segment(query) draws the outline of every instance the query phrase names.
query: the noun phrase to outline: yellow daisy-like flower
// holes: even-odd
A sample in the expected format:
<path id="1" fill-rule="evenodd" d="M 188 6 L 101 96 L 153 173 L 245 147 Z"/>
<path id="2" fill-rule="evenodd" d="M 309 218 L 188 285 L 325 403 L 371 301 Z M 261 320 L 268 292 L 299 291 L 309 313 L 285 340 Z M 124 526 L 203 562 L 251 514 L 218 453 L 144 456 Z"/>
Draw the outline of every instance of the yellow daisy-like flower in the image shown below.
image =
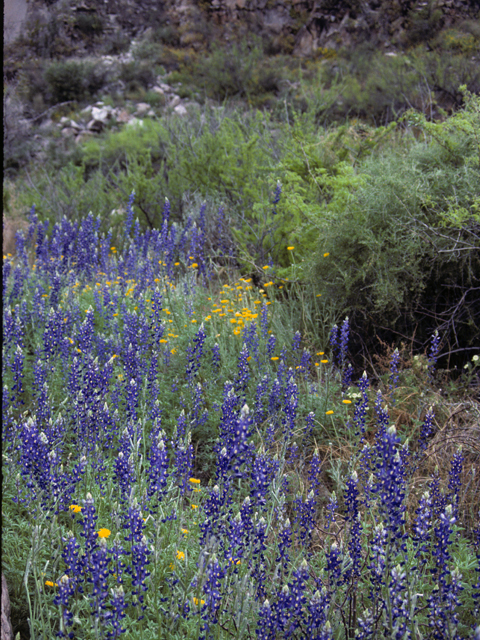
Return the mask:
<path id="1" fill-rule="evenodd" d="M 73 504 L 69 506 L 69 508 L 72 512 L 77 513 L 81 512 L 82 508 L 82 507 L 78 505 Z"/>
<path id="2" fill-rule="evenodd" d="M 198 507 L 198 505 L 192 504 L 191 503 L 191 508 L 193 509 L 197 509 Z"/>
<path id="3" fill-rule="evenodd" d="M 182 528 L 181 531 L 185 536 L 189 533 L 189 530 L 184 528 Z"/>
<path id="4" fill-rule="evenodd" d="M 183 551 L 177 550 L 177 551 L 176 555 L 177 559 L 182 560 L 185 558 L 185 553 Z"/>
<path id="5" fill-rule="evenodd" d="M 57 587 L 58 585 L 58 584 L 48 580 L 46 582 L 45 580 L 45 585 L 51 587 Z"/>
<path id="6" fill-rule="evenodd" d="M 334 411 L 332 410 L 328 410 L 330 411 L 327 411 L 325 415 L 330 415 L 334 414 Z"/>
<path id="7" fill-rule="evenodd" d="M 330 254 L 331 253 L 328 252 L 324 253 L 324 257 L 328 257 Z"/>
<path id="8" fill-rule="evenodd" d="M 189 478 L 189 482 L 191 482 L 193 484 L 200 484 L 202 480 L 194 478 Z"/>
<path id="9" fill-rule="evenodd" d="M 101 528 L 97 533 L 100 538 L 107 538 L 111 535 L 111 531 L 109 529 L 105 528 Z"/>
<path id="10" fill-rule="evenodd" d="M 321 360 L 321 363 L 325 364 L 328 363 L 328 359 L 325 359 Z"/>
<path id="11" fill-rule="evenodd" d="M 294 250 L 295 247 L 293 246 L 289 246 L 288 248 L 287 246 L 287 250 L 291 251 Z"/>
<path id="12" fill-rule="evenodd" d="M 193 597 L 193 601 L 195 605 L 201 604 L 201 605 L 205 604 L 205 602 L 202 598 L 202 601 L 195 597 Z"/>
<path id="13" fill-rule="evenodd" d="M 345 404 L 351 404 L 352 402 L 352 401 L 348 399 L 344 399 L 342 402 Z"/>
<path id="14" fill-rule="evenodd" d="M 275 356 L 274 356 L 270 358 L 272 359 L 270 360 L 275 361 L 279 359 L 279 357 Z"/>
<path id="15" fill-rule="evenodd" d="M 268 265 L 266 265 L 262 267 L 264 271 L 265 270 L 266 270 L 270 268 L 270 266 Z"/>

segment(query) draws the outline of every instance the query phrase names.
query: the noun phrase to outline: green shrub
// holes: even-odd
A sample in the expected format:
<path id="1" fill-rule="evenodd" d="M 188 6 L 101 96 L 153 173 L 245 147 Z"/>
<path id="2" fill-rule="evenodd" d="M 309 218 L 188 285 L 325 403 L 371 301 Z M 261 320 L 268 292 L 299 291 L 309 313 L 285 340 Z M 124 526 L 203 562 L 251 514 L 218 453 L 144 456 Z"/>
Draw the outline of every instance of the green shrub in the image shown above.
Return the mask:
<path id="1" fill-rule="evenodd" d="M 48 92 L 47 96 L 50 103 L 55 104 L 68 101 L 80 101 L 92 97 L 104 86 L 107 76 L 107 71 L 102 65 L 92 61 L 70 60 L 53 62 L 46 69 L 44 75 Z"/>
<path id="2" fill-rule="evenodd" d="M 126 84 L 126 91 L 129 92 L 137 91 L 139 89 L 148 89 L 155 79 L 155 71 L 152 65 L 145 61 L 140 62 L 136 60 L 134 61 L 122 64 L 119 76 L 122 81 Z"/>
<path id="3" fill-rule="evenodd" d="M 74 28 L 86 38 L 90 39 L 103 33 L 103 23 L 101 18 L 97 12 L 93 12 L 77 11 L 76 16 L 75 14 Z"/>
<path id="4" fill-rule="evenodd" d="M 462 112 L 440 124 L 427 123 L 423 117 L 409 114 L 410 121 L 423 128 L 428 137 L 426 142 L 417 142 L 365 159 L 360 168 L 365 181 L 359 185 L 347 206 L 324 210 L 316 225 L 319 240 L 317 253 L 312 266 L 312 277 L 319 287 L 323 282 L 325 293 L 334 306 L 339 305 L 357 331 L 370 336 L 373 342 L 377 336 L 392 342 L 398 336 L 410 335 L 412 327 L 416 328 L 416 346 L 426 345 L 434 328 L 438 328 L 451 351 L 473 345 L 478 338 L 480 307 L 477 294 L 480 277 L 480 221 L 478 213 L 479 154 L 478 131 L 480 127 L 479 98 L 467 95 L 467 105 Z M 363 339 L 363 347 L 375 346 Z"/>

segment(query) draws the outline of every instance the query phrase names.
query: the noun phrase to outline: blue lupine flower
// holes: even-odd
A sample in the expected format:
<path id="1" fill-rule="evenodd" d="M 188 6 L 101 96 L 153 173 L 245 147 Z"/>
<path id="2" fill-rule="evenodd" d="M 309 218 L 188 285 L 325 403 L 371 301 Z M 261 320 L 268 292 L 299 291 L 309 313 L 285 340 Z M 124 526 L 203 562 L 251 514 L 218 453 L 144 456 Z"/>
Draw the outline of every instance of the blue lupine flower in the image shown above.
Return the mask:
<path id="1" fill-rule="evenodd" d="M 244 404 L 246 398 L 248 385 L 250 378 L 250 373 L 248 361 L 248 353 L 247 346 L 244 344 L 238 358 L 237 370 L 238 372 L 235 381 L 235 392 Z"/>
<path id="2" fill-rule="evenodd" d="M 150 461 L 148 494 L 150 498 L 155 495 L 162 496 L 165 490 L 167 484 L 169 460 L 168 459 L 168 455 L 162 433 L 158 435 L 153 443 L 152 442 L 149 461 Z"/>
<path id="3" fill-rule="evenodd" d="M 129 236 L 131 229 L 133 221 L 134 212 L 133 211 L 133 205 L 135 198 L 135 191 L 132 191 L 128 201 L 127 208 L 127 215 L 125 223 L 125 236 Z"/>
<path id="4" fill-rule="evenodd" d="M 320 483 L 321 464 L 321 459 L 317 448 L 316 447 L 310 463 L 310 467 L 308 477 L 311 489 L 314 493 L 318 498 Z"/>
<path id="5" fill-rule="evenodd" d="M 338 364 L 339 352 L 340 344 L 339 346 L 338 326 L 335 324 L 330 331 L 329 342 L 331 350 L 331 359 L 333 364 Z"/>
<path id="6" fill-rule="evenodd" d="M 333 542 L 330 548 L 330 551 L 325 553 L 327 562 L 326 565 L 326 570 L 329 576 L 329 581 L 332 588 L 342 583 L 343 551 L 338 546 L 336 542 Z"/>
<path id="7" fill-rule="evenodd" d="M 202 323 L 197 333 L 193 338 L 193 346 L 189 346 L 187 349 L 187 362 L 186 377 L 188 382 L 191 383 L 199 371 L 200 363 L 203 353 L 203 347 L 206 337 L 203 323 Z"/>
<path id="8" fill-rule="evenodd" d="M 392 403 L 395 404 L 395 398 L 394 393 L 398 385 L 399 378 L 398 371 L 398 367 L 400 360 L 400 354 L 397 347 L 393 353 L 390 364 L 389 389 L 391 393 L 392 399 Z"/>
<path id="9" fill-rule="evenodd" d="M 81 554 L 81 548 L 74 535 L 71 531 L 68 531 L 66 539 L 66 544 L 62 551 L 62 557 L 65 563 L 67 572 L 71 582 L 72 587 L 82 593 L 83 591 L 82 583 L 85 566 L 85 559 Z"/>
<path id="10" fill-rule="evenodd" d="M 286 387 L 285 389 L 284 412 L 286 416 L 287 420 L 285 425 L 287 434 L 292 434 L 295 428 L 296 412 L 298 404 L 298 388 L 294 380 L 293 370 L 290 369 Z"/>
<path id="11" fill-rule="evenodd" d="M 83 518 L 82 523 L 83 530 L 79 533 L 85 540 L 86 565 L 90 570 L 92 567 L 92 559 L 93 553 L 97 550 L 98 542 L 98 537 L 96 531 L 96 527 L 98 518 L 94 504 L 93 496 L 88 492 L 87 494 L 82 511 Z"/>
<path id="12" fill-rule="evenodd" d="M 106 617 L 106 601 L 108 594 L 108 585 L 107 581 L 109 574 L 108 566 L 110 561 L 107 551 L 107 542 L 105 538 L 101 538 L 97 550 L 92 554 L 91 563 L 92 598 L 90 604 L 94 610 L 94 614 L 97 619 L 101 619 Z"/>
<path id="13" fill-rule="evenodd" d="M 131 554 L 132 563 L 131 567 L 132 579 L 132 596 L 137 596 L 139 602 L 143 611 L 145 609 L 143 591 L 144 593 L 147 589 L 146 579 L 149 577 L 150 573 L 146 568 L 150 561 L 148 557 L 151 553 L 151 551 L 147 545 L 147 539 L 143 534 L 141 539 L 133 544 L 132 543 Z M 143 616 L 139 616 L 140 620 Z M 135 606 L 135 600 L 133 602 Z"/>
<path id="14" fill-rule="evenodd" d="M 111 590 L 111 594 L 110 603 L 111 613 L 108 621 L 112 628 L 107 633 L 107 639 L 115 639 L 121 637 L 119 636 L 127 630 L 121 626 L 121 620 L 126 617 L 125 610 L 126 606 L 123 588 L 120 584 L 120 586 Z"/>
<path id="15" fill-rule="evenodd" d="M 275 335 L 271 334 L 268 338 L 267 345 L 267 355 L 268 357 L 272 357 L 275 351 L 276 339 Z"/>
<path id="16" fill-rule="evenodd" d="M 266 503 L 266 496 L 270 480 L 270 472 L 271 462 L 269 457 L 265 452 L 261 452 L 254 457 L 251 475 L 251 487 L 250 494 L 258 506 L 264 506 Z"/>
<path id="17" fill-rule="evenodd" d="M 413 529 L 413 536 L 416 546 L 416 554 L 417 558 L 421 553 L 426 553 L 428 548 L 427 545 L 430 539 L 432 522 L 432 503 L 429 492 L 424 492 L 421 497 L 416 512 L 417 516 L 414 522 Z"/>
<path id="18" fill-rule="evenodd" d="M 307 546 L 310 543 L 315 525 L 315 514 L 316 506 L 315 495 L 313 491 L 310 491 L 305 501 L 303 502 L 300 494 L 297 494 L 295 501 L 296 510 L 295 517 L 295 524 L 298 524 L 299 530 L 300 541 Z"/>
<path id="19" fill-rule="evenodd" d="M 212 625 L 216 624 L 217 620 L 217 614 L 222 596 L 220 591 L 221 587 L 221 582 L 225 575 L 225 572 L 220 565 L 214 553 L 207 567 L 207 577 L 202 589 L 205 596 L 205 603 L 202 609 L 201 615 L 204 623 L 202 627 L 202 633 L 205 633 L 200 638 L 206 638 Z"/>
<path id="20" fill-rule="evenodd" d="M 279 554 L 276 560 L 277 563 L 281 563 L 284 571 L 287 571 L 288 565 L 290 559 L 288 550 L 292 545 L 292 530 L 290 520 L 287 518 L 283 524 L 281 529 L 278 535 L 278 550 Z"/>
<path id="21" fill-rule="evenodd" d="M 418 445 L 418 449 L 419 455 L 423 454 L 427 446 L 428 439 L 433 432 L 433 428 L 432 423 L 433 423 L 434 415 L 433 409 L 434 408 L 430 407 L 425 416 L 420 433 Z"/>
<path id="22" fill-rule="evenodd" d="M 348 545 L 353 564 L 352 569 L 354 577 L 358 577 L 362 558 L 361 536 L 362 530 L 361 519 L 359 509 L 360 504 L 358 486 L 358 475 L 354 470 L 346 483 L 346 491 L 344 497 L 345 504 L 347 511 L 346 516 L 347 520 L 350 524 L 350 537 Z"/>
<path id="23" fill-rule="evenodd" d="M 301 333 L 298 331 L 296 331 L 294 335 L 292 346 L 292 350 L 294 353 L 299 349 L 301 341 Z"/>
<path id="24" fill-rule="evenodd" d="M 355 407 L 353 420 L 357 428 L 356 435 L 360 434 L 364 437 L 365 431 L 366 414 L 368 409 L 368 399 L 367 390 L 369 386 L 369 379 L 365 371 L 358 383 L 358 387 L 362 395 L 362 397 L 355 403 Z"/>
<path id="25" fill-rule="evenodd" d="M 431 346 L 430 347 L 428 361 L 428 376 L 430 381 L 433 381 L 436 365 L 438 357 L 440 342 L 440 337 L 437 329 L 432 336 Z"/>
<path id="26" fill-rule="evenodd" d="M 272 215 L 276 215 L 277 213 L 276 206 L 280 200 L 281 195 L 282 191 L 282 186 L 280 182 L 278 180 L 275 188 L 273 202 Z"/>
<path id="27" fill-rule="evenodd" d="M 276 636 L 276 617 L 273 613 L 268 599 L 266 599 L 259 611 L 256 632 L 257 640 L 275 640 Z"/>
<path id="28" fill-rule="evenodd" d="M 69 609 L 69 603 L 74 591 L 74 587 L 73 582 L 68 575 L 63 575 L 60 579 L 58 585 L 58 592 L 53 601 L 54 604 L 60 607 L 61 613 L 59 637 L 66 637 L 66 630 L 73 625 L 73 615 Z M 69 639 L 74 637 L 74 633 L 69 633 L 68 635 Z"/>
<path id="29" fill-rule="evenodd" d="M 397 435 L 395 427 L 391 426 L 375 443 L 375 473 L 376 481 L 374 490 L 380 499 L 380 512 L 392 539 L 399 540 L 402 536 L 402 530 L 405 519 L 404 515 L 405 511 L 404 499 L 405 495 L 405 466 L 397 449 L 400 439 Z"/>
<path id="30" fill-rule="evenodd" d="M 330 625 L 327 621 L 327 617 L 329 608 L 330 600 L 327 590 L 324 586 L 321 591 L 316 590 L 307 605 L 308 613 L 306 628 L 308 637 L 317 640 L 327 640 L 332 637 L 333 633 Z"/>
<path id="31" fill-rule="evenodd" d="M 461 477 L 464 458 L 461 447 L 456 453 L 455 453 L 451 462 L 451 468 L 449 474 L 449 482 L 448 486 L 449 492 L 448 499 L 452 505 L 454 514 L 456 517 L 458 513 L 459 495 L 459 491 L 462 485 Z"/>
<path id="32" fill-rule="evenodd" d="M 336 516 L 335 518 L 336 511 L 338 507 L 338 503 L 335 492 L 332 492 L 328 503 L 325 508 L 327 512 L 326 523 L 327 531 L 332 523 L 336 522 Z"/>
<path id="33" fill-rule="evenodd" d="M 220 350 L 219 346 L 216 342 L 212 348 L 212 367 L 217 374 L 219 374 L 218 373 L 220 369 Z"/>

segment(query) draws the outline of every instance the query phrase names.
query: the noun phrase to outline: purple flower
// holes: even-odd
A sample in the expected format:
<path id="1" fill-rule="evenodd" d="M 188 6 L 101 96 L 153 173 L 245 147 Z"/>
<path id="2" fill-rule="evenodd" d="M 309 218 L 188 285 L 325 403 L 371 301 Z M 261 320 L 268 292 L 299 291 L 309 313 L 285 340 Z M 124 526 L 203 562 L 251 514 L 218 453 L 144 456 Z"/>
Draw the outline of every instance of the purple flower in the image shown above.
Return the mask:
<path id="1" fill-rule="evenodd" d="M 142 535 L 141 539 L 133 544 L 131 550 L 131 558 L 132 562 L 131 566 L 132 584 L 132 596 L 137 597 L 143 611 L 146 607 L 143 605 L 144 597 L 142 591 L 145 592 L 147 590 L 146 579 L 149 577 L 150 573 L 146 568 L 150 561 L 149 556 L 152 552 L 148 549 L 146 537 Z M 135 599 L 132 604 L 136 604 Z M 144 616 L 140 616 L 140 619 Z"/>
<path id="2" fill-rule="evenodd" d="M 203 348 L 206 336 L 203 323 L 202 323 L 197 333 L 193 338 L 193 345 L 187 348 L 187 361 L 186 377 L 188 382 L 191 384 L 198 373 L 200 367 L 200 363 L 203 353 Z"/>
<path id="3" fill-rule="evenodd" d="M 449 474 L 449 485 L 448 483 L 449 492 L 448 499 L 451 503 L 453 507 L 453 512 L 456 517 L 458 513 L 459 495 L 459 491 L 462 485 L 461 477 L 463 465 L 464 457 L 462 453 L 461 446 L 460 449 L 455 453 L 451 462 L 451 468 Z"/>
<path id="4" fill-rule="evenodd" d="M 299 349 L 301 341 L 301 333 L 298 331 L 296 331 L 294 335 L 292 346 L 292 350 L 294 353 Z"/>
<path id="5" fill-rule="evenodd" d="M 256 632 L 257 640 L 276 640 L 277 617 L 273 613 L 268 599 L 266 599 L 259 611 Z"/>
<path id="6" fill-rule="evenodd" d="M 281 195 L 282 191 L 282 186 L 280 182 L 278 180 L 275 188 L 273 202 L 272 215 L 276 215 L 277 213 L 276 206 L 280 200 Z"/>
<path id="7" fill-rule="evenodd" d="M 225 572 L 220 565 L 214 553 L 207 567 L 207 577 L 203 587 L 203 592 L 205 595 L 205 603 L 201 612 L 203 623 L 202 630 L 205 634 L 200 637 L 206 638 L 212 625 L 216 624 L 217 620 L 217 614 L 222 598 L 221 591 L 221 582 L 225 575 Z"/>
<path id="8" fill-rule="evenodd" d="M 431 335 L 432 339 L 429 353 L 428 364 L 428 373 L 429 381 L 432 382 L 434 377 L 435 370 L 438 357 L 440 341 L 440 337 L 437 330 Z"/>
<path id="9" fill-rule="evenodd" d="M 405 520 L 404 516 L 405 510 L 404 500 L 405 496 L 405 466 L 398 450 L 400 439 L 397 435 L 395 427 L 393 426 L 384 432 L 380 431 L 375 446 L 375 483 L 374 490 L 380 500 L 380 513 L 392 539 L 398 540 L 403 537 L 402 530 Z"/>
<path id="10" fill-rule="evenodd" d="M 54 604 L 60 607 L 61 613 L 59 637 L 66 637 L 65 633 L 69 627 L 73 625 L 73 615 L 68 608 L 70 600 L 74 592 L 74 586 L 73 582 L 68 575 L 63 575 L 60 579 L 58 585 L 58 592 L 53 601 Z M 73 638 L 73 632 L 68 637 Z"/>
<path id="11" fill-rule="evenodd" d="M 298 526 L 300 541 L 307 546 L 310 542 L 315 526 L 315 519 L 316 503 L 314 491 L 310 491 L 305 501 L 303 502 L 300 494 L 297 495 L 294 501 L 295 507 L 295 519 L 294 521 Z"/>
<path id="12" fill-rule="evenodd" d="M 334 364 L 338 362 L 339 346 L 338 339 L 338 327 L 335 323 L 330 332 L 329 342 L 331 350 L 331 359 Z"/>
<path id="13" fill-rule="evenodd" d="M 306 624 L 307 637 L 311 640 L 328 640 L 333 637 L 333 631 L 327 619 L 330 601 L 326 588 L 325 587 L 320 591 L 316 590 L 307 605 L 308 613 Z"/>
<path id="14" fill-rule="evenodd" d="M 368 400 L 367 389 L 369 386 L 369 380 L 365 371 L 358 383 L 358 387 L 363 397 L 355 403 L 354 415 L 353 419 L 357 428 L 356 435 L 361 434 L 363 438 L 365 431 L 366 414 L 368 409 Z"/>
<path id="15" fill-rule="evenodd" d="M 359 501 L 358 480 L 357 474 L 354 470 L 346 484 L 346 490 L 344 498 L 346 509 L 347 509 L 346 518 L 350 525 L 350 537 L 348 545 L 353 564 L 352 569 L 354 577 L 358 577 L 362 558 L 361 555 L 362 550 L 361 543 L 361 536 L 362 530 L 361 519 L 359 511 L 360 499 Z"/>
<path id="16" fill-rule="evenodd" d="M 277 563 L 281 563 L 284 571 L 287 571 L 288 563 L 290 559 L 289 556 L 288 550 L 292 545 L 292 530 L 290 520 L 287 518 L 283 524 L 281 529 L 278 535 L 278 550 L 279 554 L 276 560 Z"/>
<path id="17" fill-rule="evenodd" d="M 112 628 L 107 633 L 107 639 L 116 639 L 127 630 L 121 626 L 121 620 L 126 617 L 125 610 L 126 606 L 123 588 L 121 585 L 111 590 L 110 606 L 111 612 L 109 619 L 109 623 Z"/>
<path id="18" fill-rule="evenodd" d="M 332 523 L 336 522 L 336 516 L 335 518 L 336 511 L 338 507 L 338 503 L 337 498 L 335 492 L 332 492 L 330 499 L 328 503 L 325 508 L 327 512 L 326 521 L 326 529 L 328 530 Z"/>
<path id="19" fill-rule="evenodd" d="M 319 489 L 320 485 L 321 461 L 317 448 L 316 447 L 310 463 L 310 467 L 308 475 L 311 491 L 312 489 L 314 493 L 318 498 Z"/>
<path id="20" fill-rule="evenodd" d="M 134 212 L 133 211 L 133 205 L 135 198 L 135 191 L 132 191 L 128 201 L 127 208 L 127 215 L 125 223 L 125 236 L 129 236 L 131 229 L 133 221 Z"/>
<path id="21" fill-rule="evenodd" d="M 331 589 L 334 589 L 343 582 L 342 572 L 342 568 L 344 557 L 342 549 L 338 547 L 337 543 L 333 542 L 330 548 L 330 551 L 325 553 L 326 559 L 327 560 L 326 567 L 327 572 Z"/>
<path id="22" fill-rule="evenodd" d="M 91 607 L 92 605 L 96 617 L 101 619 L 106 617 L 106 601 L 108 594 L 108 581 L 109 571 L 108 567 L 110 560 L 107 551 L 107 542 L 105 538 L 101 538 L 97 550 L 92 554 L 90 571 L 91 569 L 92 594 Z"/>
<path id="23" fill-rule="evenodd" d="M 413 538 L 417 547 L 416 554 L 417 558 L 420 554 L 428 552 L 428 543 L 431 537 L 432 517 L 432 503 L 429 492 L 424 492 L 420 499 L 419 505 L 416 511 L 417 516 L 413 526 Z"/>
<path id="24" fill-rule="evenodd" d="M 216 342 L 212 348 L 212 367 L 214 371 L 218 374 L 220 369 L 220 350 L 219 346 Z"/>
<path id="25" fill-rule="evenodd" d="M 275 351 L 276 339 L 275 335 L 271 334 L 268 338 L 267 345 L 267 355 L 268 357 L 272 357 Z"/>
<path id="26" fill-rule="evenodd" d="M 150 462 L 149 476 L 150 484 L 149 482 L 148 493 L 149 497 L 156 495 L 160 498 L 164 494 L 167 482 L 168 474 L 168 468 L 169 464 L 168 455 L 163 438 L 162 434 L 159 434 L 151 446 L 149 462 Z"/>
<path id="27" fill-rule="evenodd" d="M 418 453 L 417 458 L 422 454 L 423 454 L 427 446 L 428 439 L 433 432 L 433 425 L 432 427 L 434 416 L 433 409 L 434 408 L 430 407 L 425 416 L 420 433 L 418 445 Z"/>

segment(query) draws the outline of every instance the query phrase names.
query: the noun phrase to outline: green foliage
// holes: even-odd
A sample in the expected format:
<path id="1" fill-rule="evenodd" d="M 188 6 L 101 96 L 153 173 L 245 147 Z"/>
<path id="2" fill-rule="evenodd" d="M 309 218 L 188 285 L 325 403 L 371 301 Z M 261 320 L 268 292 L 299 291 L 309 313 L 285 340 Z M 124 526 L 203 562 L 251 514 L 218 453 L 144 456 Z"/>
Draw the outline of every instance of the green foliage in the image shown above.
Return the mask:
<path id="1" fill-rule="evenodd" d="M 440 124 L 427 123 L 424 117 L 409 113 L 408 121 L 422 127 L 428 137 L 426 142 L 414 142 L 400 153 L 394 149 L 366 159 L 361 166 L 364 182 L 356 187 L 354 196 L 344 208 L 326 209 L 316 225 L 320 242 L 312 271 L 315 282 L 322 285 L 333 305 L 340 305 L 358 331 L 383 334 L 381 327 L 392 327 L 387 339 L 409 333 L 411 326 L 417 326 L 416 337 L 418 345 L 427 343 L 433 328 L 440 327 L 452 349 L 474 344 L 478 336 L 478 298 L 475 294 L 480 274 L 479 231 L 477 187 L 480 176 L 478 157 L 478 98 L 467 94 L 467 105 L 462 112 Z M 322 257 L 325 252 L 331 253 L 327 261 Z"/>
<path id="2" fill-rule="evenodd" d="M 103 23 L 101 18 L 97 12 L 92 12 L 78 11 L 75 17 L 74 28 L 86 38 L 92 38 L 103 33 Z"/>
<path id="3" fill-rule="evenodd" d="M 44 75 L 47 87 L 47 97 L 51 105 L 68 101 L 80 101 L 93 96 L 105 85 L 107 72 L 102 65 L 92 61 L 70 60 L 52 62 L 46 69 Z"/>

